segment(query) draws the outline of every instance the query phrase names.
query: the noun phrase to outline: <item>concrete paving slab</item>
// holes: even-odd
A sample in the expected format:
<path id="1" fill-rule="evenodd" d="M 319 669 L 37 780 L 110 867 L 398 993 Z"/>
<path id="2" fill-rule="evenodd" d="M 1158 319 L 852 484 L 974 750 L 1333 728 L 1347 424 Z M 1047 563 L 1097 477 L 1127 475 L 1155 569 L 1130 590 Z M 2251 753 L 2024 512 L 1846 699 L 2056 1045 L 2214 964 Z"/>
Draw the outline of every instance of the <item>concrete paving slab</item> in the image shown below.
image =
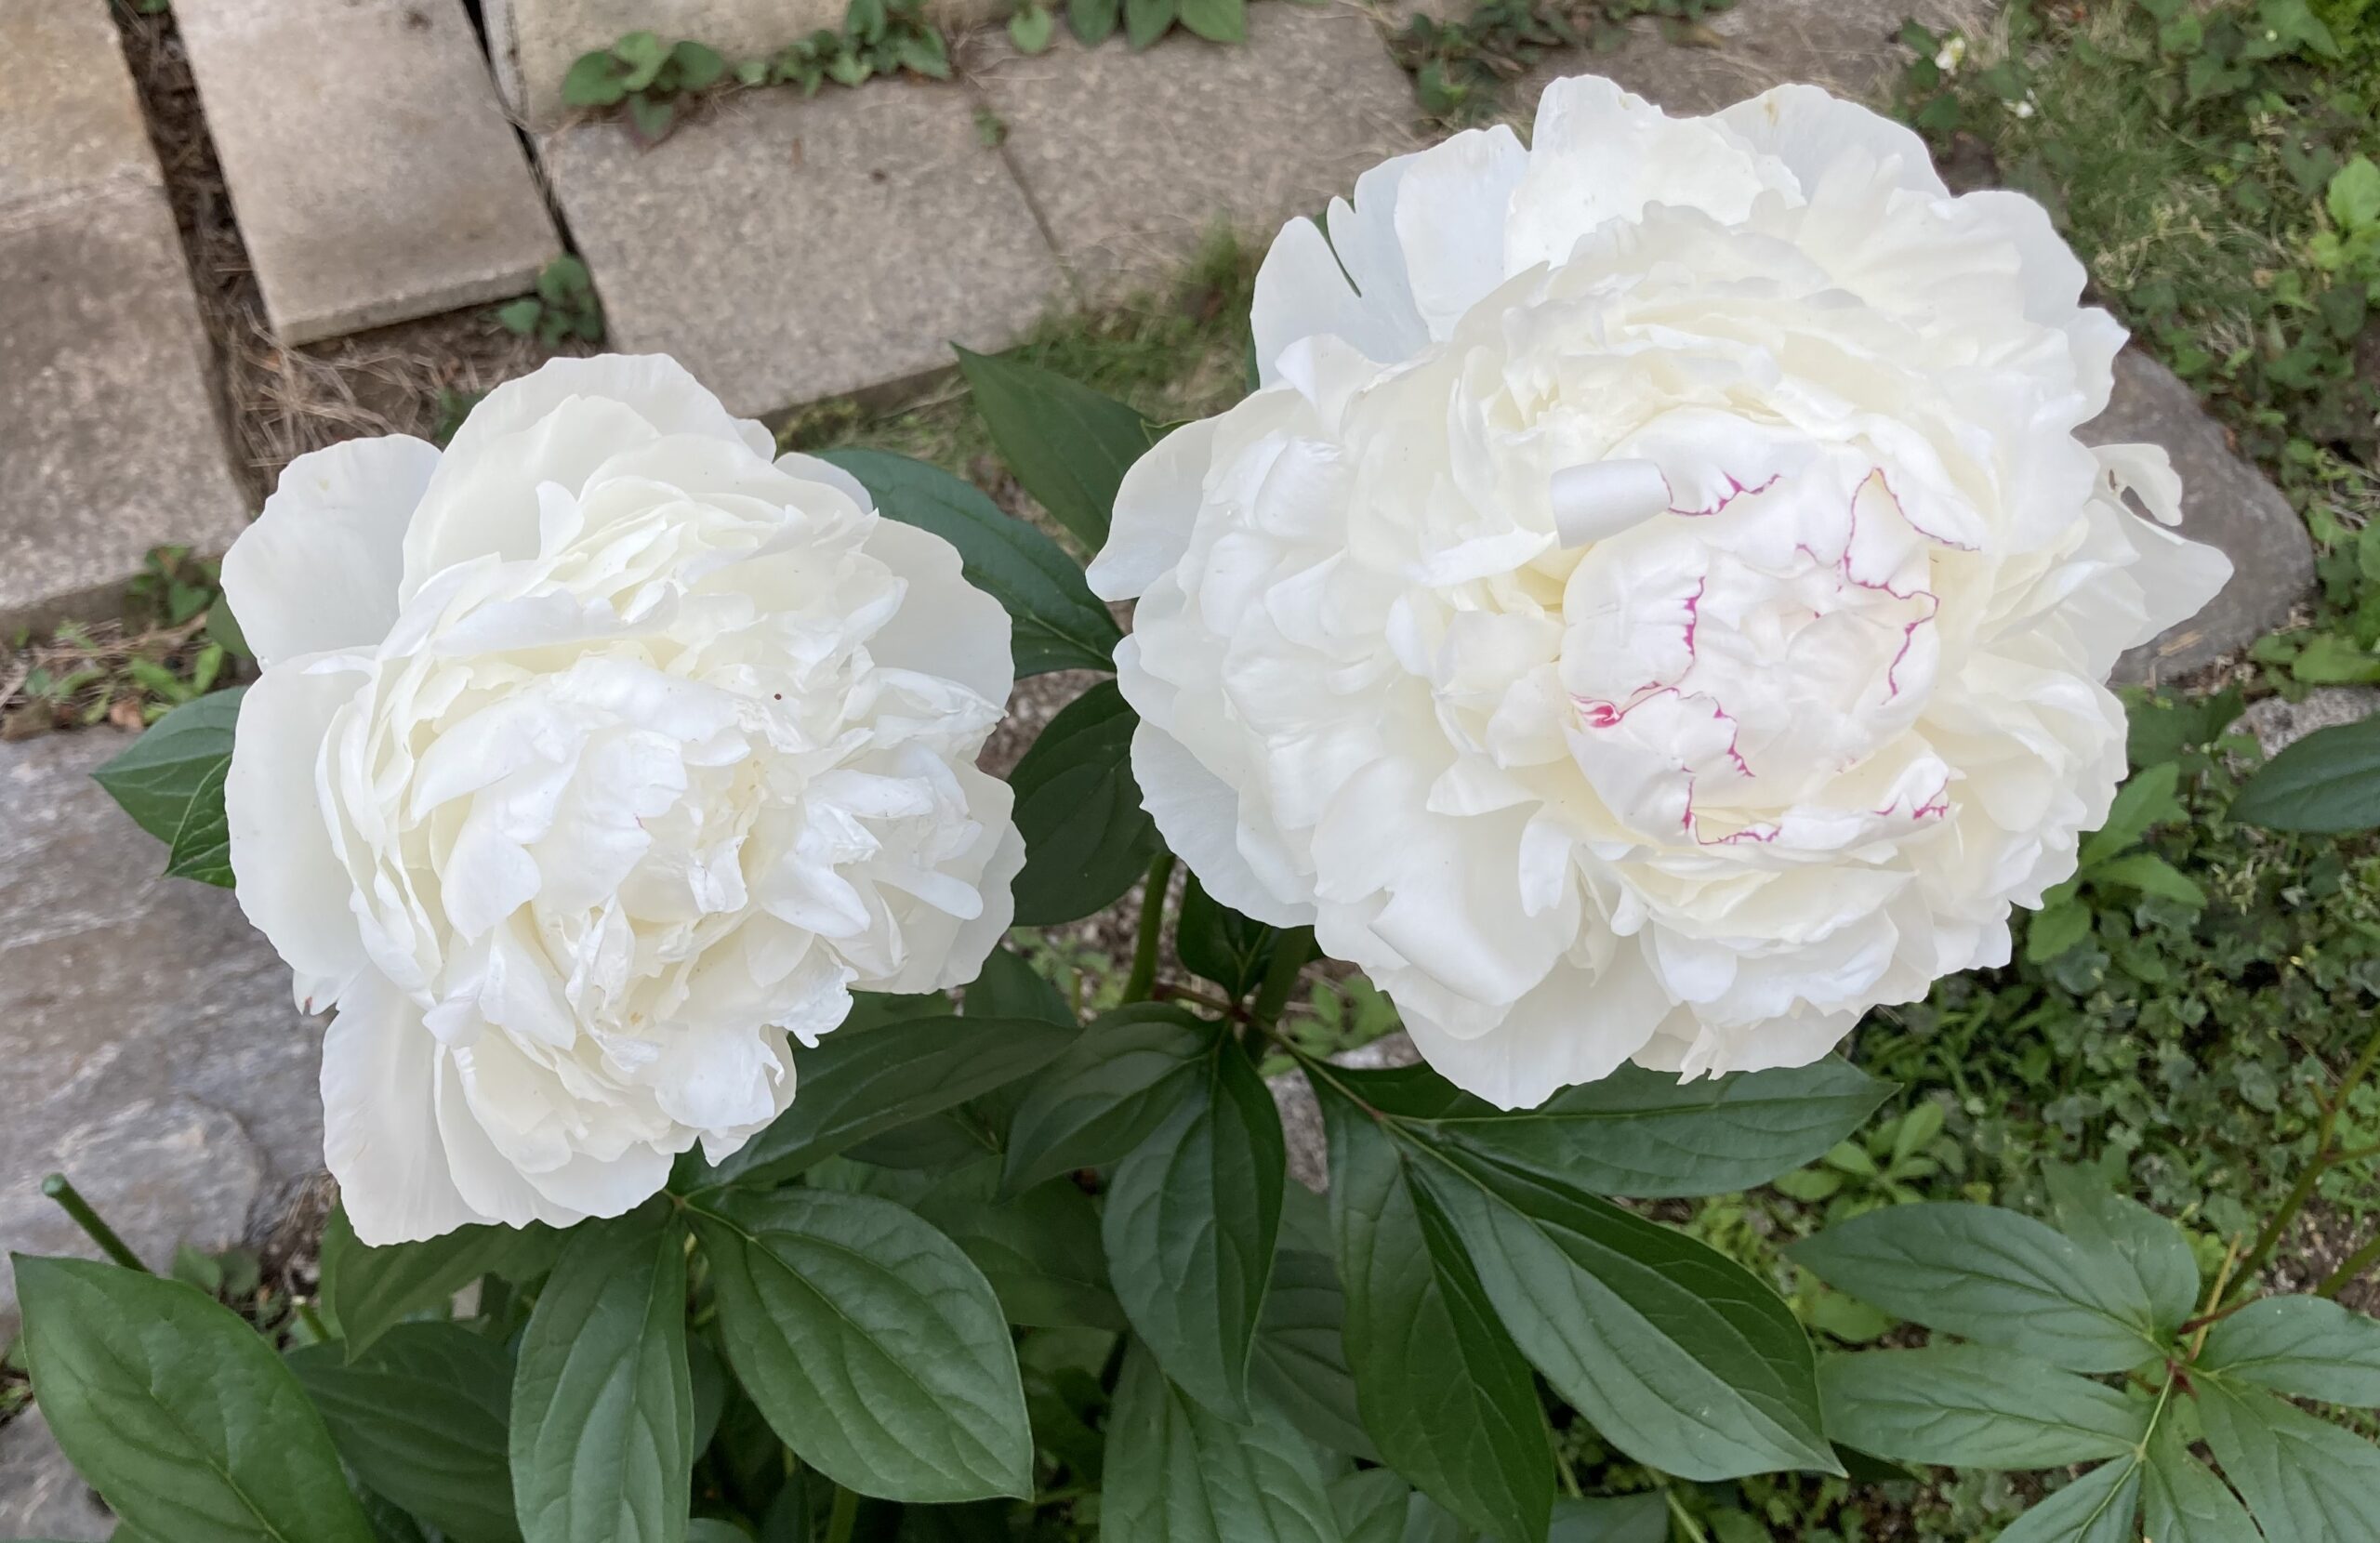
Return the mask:
<path id="1" fill-rule="evenodd" d="M 520 141 L 497 102 L 484 53 L 460 0 L 180 0 L 175 9 L 237 218 L 275 335 L 288 344 L 322 339 L 524 292 L 561 245 Z"/>
<path id="2" fill-rule="evenodd" d="M 248 510 L 224 450 L 208 350 L 179 242 L 161 191 L 133 184 L 30 211 L 0 215 L 0 460 L 9 470 L 0 493 L 0 627 L 107 613 L 151 547 L 179 543 L 218 554 L 244 526 Z"/>
<path id="3" fill-rule="evenodd" d="M 615 122 L 576 124 L 541 142 L 549 175 L 605 307 L 610 348 L 672 353 L 740 415 L 760 415 L 826 397 L 914 378 L 951 364 L 950 341 L 981 349 L 1005 348 L 1067 293 L 1033 214 L 999 154 L 979 139 L 972 96 L 959 86 L 891 80 L 806 98 L 784 88 L 741 93 L 644 151 Z"/>
<path id="4" fill-rule="evenodd" d="M 112 184 L 158 186 L 159 172 L 106 0 L 0 0 L 0 60 L 6 60 L 7 85 L 0 91 L 0 210 L 20 208 Z"/>
<path id="5" fill-rule="evenodd" d="M 1106 297 L 1162 277 L 1190 255 L 1215 222 L 1227 222 L 1262 245 L 1295 215 L 1316 214 L 1377 162 L 1419 147 L 1411 81 L 1391 59 L 1375 20 L 1353 7 L 1263 3 L 1250 7 L 1247 43 L 1219 46 L 1181 33 L 1137 53 L 1118 39 L 1089 50 L 1066 37 L 1040 56 L 1021 56 L 1000 40 L 975 80 L 1006 130 L 1005 150 L 1066 267 L 1090 298 Z"/>
<path id="6" fill-rule="evenodd" d="M 94 1254 L 69 1219 L 37 1192 L 44 1174 L 64 1170 L 137 1253 L 162 1266 L 178 1241 L 213 1250 L 251 1239 L 277 1220 L 284 1196 L 321 1168 L 320 1024 L 295 1010 L 287 969 L 245 919 L 230 891 L 161 876 L 165 849 L 125 816 L 88 774 L 129 744 L 131 736 L 107 729 L 0 744 L 0 1064 L 9 1068 L 10 1115 L 0 1127 L 0 1251 Z M 0 1275 L 0 1342 L 15 1331 L 13 1283 Z"/>

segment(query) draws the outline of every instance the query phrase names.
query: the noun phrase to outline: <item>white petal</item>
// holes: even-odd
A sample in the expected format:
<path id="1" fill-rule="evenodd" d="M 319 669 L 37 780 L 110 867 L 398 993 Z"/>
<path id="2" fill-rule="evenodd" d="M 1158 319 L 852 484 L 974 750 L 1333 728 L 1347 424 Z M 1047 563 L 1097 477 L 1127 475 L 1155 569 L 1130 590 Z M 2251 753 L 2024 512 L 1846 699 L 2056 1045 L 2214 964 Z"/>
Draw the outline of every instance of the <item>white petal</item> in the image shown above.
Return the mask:
<path id="1" fill-rule="evenodd" d="M 266 667 L 303 653 L 370 647 L 384 639 L 396 619 L 405 531 L 441 458 L 436 447 L 416 438 L 392 436 L 349 441 L 297 457 L 285 468 L 260 517 L 236 539 L 223 560 L 221 576 L 228 600 L 252 651 Z"/>
<path id="2" fill-rule="evenodd" d="M 1894 166 L 1893 185 L 1935 197 L 1948 196 L 1923 139 L 1911 130 L 1859 105 L 1806 84 L 1782 85 L 1720 112 L 1714 119 L 1740 135 L 1756 152 L 1777 157 L 1794 175 L 1805 193 L 1816 187 L 1828 167 L 1849 153 L 1865 152 L 1882 167 Z"/>
<path id="3" fill-rule="evenodd" d="M 376 1246 L 429 1239 L 465 1226 L 492 1220 L 466 1203 L 453 1180 L 436 1122 L 434 1090 L 443 1052 L 421 1021 L 419 1007 L 368 970 L 350 990 L 325 1033 L 321 1074 L 325 1165 L 339 1183 L 341 1199 L 359 1241 Z"/>
<path id="4" fill-rule="evenodd" d="M 1170 433 L 1129 468 L 1119 487 L 1106 543 L 1085 571 L 1090 589 L 1102 600 L 1117 600 L 1137 597 L 1179 562 L 1187 548 L 1202 498 L 1204 480 L 1213 455 L 1218 418 L 1194 422 Z"/>
<path id="5" fill-rule="evenodd" d="M 1011 646 L 1012 619 L 1000 603 L 965 580 L 959 551 L 937 534 L 891 520 L 880 520 L 869 534 L 864 549 L 883 561 L 908 585 L 898 613 L 868 641 L 869 652 L 880 665 L 953 679 L 994 705 L 1006 703 L 1014 680 Z"/>
<path id="6" fill-rule="evenodd" d="M 1452 334 L 1456 321 L 1512 275 L 1506 262 L 1505 226 L 1514 193 L 1527 167 L 1527 152 L 1507 125 L 1461 133 L 1413 158 L 1395 194 L 1395 221 L 1412 306 L 1430 336 L 1442 339 Z"/>
<path id="7" fill-rule="evenodd" d="M 331 667 L 313 672 L 304 655 L 266 671 L 242 699 L 225 791 L 231 857 L 240 908 L 301 976 L 342 982 L 364 965 L 364 954 L 350 905 L 354 882 L 334 850 L 327 822 L 338 815 L 324 806 L 318 785 L 317 761 L 327 751 L 333 718 L 363 684 L 362 671 Z"/>
<path id="8" fill-rule="evenodd" d="M 1240 818 L 1238 796 L 1170 735 L 1144 720 L 1134 734 L 1130 760 L 1144 803 L 1170 849 L 1179 854 L 1211 896 L 1236 911 L 1277 928 L 1309 925 L 1316 918 L 1311 892 L 1297 896 L 1276 895 L 1259 879 L 1254 867 L 1241 851 L 1242 841 L 1278 843 L 1278 837 L 1246 827 Z M 1288 867 L 1285 857 L 1275 865 Z"/>
<path id="9" fill-rule="evenodd" d="M 1600 1080 L 1644 1047 L 1673 1009 L 1634 944 L 1623 939 L 1610 964 L 1600 971 L 1567 963 L 1557 966 L 1488 1032 L 1466 1038 L 1448 1033 L 1400 1001 L 1400 1015 L 1425 1061 L 1455 1085 L 1504 1109 L 1534 1108 L 1562 1087 Z"/>

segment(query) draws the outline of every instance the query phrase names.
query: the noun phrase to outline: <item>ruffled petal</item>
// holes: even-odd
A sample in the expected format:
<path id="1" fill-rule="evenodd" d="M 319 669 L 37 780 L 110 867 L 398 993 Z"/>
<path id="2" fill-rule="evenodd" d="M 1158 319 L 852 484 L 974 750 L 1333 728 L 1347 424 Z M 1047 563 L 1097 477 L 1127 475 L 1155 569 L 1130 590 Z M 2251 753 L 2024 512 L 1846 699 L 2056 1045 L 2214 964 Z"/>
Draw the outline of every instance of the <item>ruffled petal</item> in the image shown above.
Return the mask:
<path id="1" fill-rule="evenodd" d="M 222 560 L 221 582 L 245 640 L 260 664 L 268 668 L 300 654 L 370 647 L 385 637 L 396 620 L 404 539 L 411 519 L 441 460 L 437 447 L 416 438 L 390 436 L 349 441 L 298 456 L 287 465 L 258 519 L 237 538 Z"/>

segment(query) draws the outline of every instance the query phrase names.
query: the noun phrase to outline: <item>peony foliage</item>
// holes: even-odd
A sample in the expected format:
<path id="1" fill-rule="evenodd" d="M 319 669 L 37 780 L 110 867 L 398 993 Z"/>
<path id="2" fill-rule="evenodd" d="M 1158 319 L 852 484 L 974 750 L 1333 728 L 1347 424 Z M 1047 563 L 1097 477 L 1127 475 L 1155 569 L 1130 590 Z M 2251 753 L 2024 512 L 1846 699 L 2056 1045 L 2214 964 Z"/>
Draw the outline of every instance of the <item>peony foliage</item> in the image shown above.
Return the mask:
<path id="1" fill-rule="evenodd" d="M 1666 1536 L 1673 1480 L 2098 1463 L 2010 1536 L 2308 1539 L 2372 1537 L 2380 1451 L 2275 1396 L 2380 1404 L 2380 1330 L 2315 1298 L 2223 1306 L 2170 1223 L 2061 1171 L 2057 1227 L 1985 1207 L 1893 1207 L 1801 1244 L 1800 1267 L 1942 1339 L 1926 1348 L 1822 1357 L 1773 1281 L 1659 1220 L 1655 1203 L 1758 1187 L 1835 1149 L 1893 1090 L 1834 1051 L 1861 1011 L 2007 953 L 2009 915 L 2122 859 L 2124 722 L 2103 681 L 2117 654 L 2205 601 L 2228 566 L 2167 532 L 2177 490 L 2156 452 L 2082 443 L 2122 341 L 2035 205 L 2004 193 L 1951 198 L 1905 132 L 1802 87 L 1688 120 L 1589 79 L 1550 90 L 1532 142 L 1476 132 L 1370 172 L 1325 223 L 1289 226 L 1258 282 L 1255 392 L 1222 417 L 1161 431 L 1130 408 L 1014 358 L 959 355 L 978 408 L 1015 477 L 1091 562 L 941 468 L 878 451 L 785 456 L 666 359 L 562 360 L 489 396 L 445 449 L 392 438 L 301 456 L 223 569 L 261 678 L 176 710 L 99 776 L 183 876 L 228 885 L 323 1012 L 326 1163 L 339 1181 L 314 1294 L 277 1345 L 190 1284 L 157 1278 L 60 1184 L 112 1261 L 18 1259 L 28 1369 L 57 1440 L 137 1537 L 184 1543 L 746 1543 L 1096 1536 L 1110 1543 L 1646 1543 Z M 1352 1067 L 1313 1054 L 1282 1018 L 1316 952 L 1361 968 L 1393 998 L 1423 1062 Z M 1010 925 L 1063 926 L 1132 903 L 1138 948 L 1121 1007 L 1089 1014 L 1001 942 Z M 1095 671 L 1003 782 L 975 765 L 1017 677 Z M 1554 1423 L 1580 1418 L 1655 1481 L 1643 1495 L 1563 1497 Z M 1290 1180 L 1280 1065 L 1319 1111 L 1328 1195 Z"/>

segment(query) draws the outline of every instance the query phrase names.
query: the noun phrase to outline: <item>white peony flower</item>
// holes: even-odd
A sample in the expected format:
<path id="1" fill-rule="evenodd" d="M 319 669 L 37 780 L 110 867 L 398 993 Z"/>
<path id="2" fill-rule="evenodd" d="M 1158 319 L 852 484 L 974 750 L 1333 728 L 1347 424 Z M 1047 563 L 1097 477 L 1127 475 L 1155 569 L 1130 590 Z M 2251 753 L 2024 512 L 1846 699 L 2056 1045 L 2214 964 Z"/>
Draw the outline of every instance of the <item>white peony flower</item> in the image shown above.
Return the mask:
<path id="1" fill-rule="evenodd" d="M 1673 119 L 1600 78 L 1549 88 L 1528 150 L 1506 128 L 1470 133 L 1371 170 L 1328 222 L 1289 224 L 1260 270 L 1253 320 L 1263 388 L 1230 413 L 1178 429 L 1131 469 L 1091 581 L 1106 598 L 1139 597 L 1134 634 L 1117 652 L 1122 690 L 1143 717 L 1132 760 L 1158 827 L 1220 900 L 1276 925 L 1312 922 L 1326 951 L 1360 965 L 1394 996 L 1423 1054 L 1455 1083 L 1509 1107 L 1635 1061 L 1692 1075 L 1804 1063 L 1825 1053 L 1870 1006 L 1917 999 L 1943 973 L 2007 959 L 2010 913 L 2073 872 L 2078 836 L 2102 822 L 2124 766 L 2124 714 L 2102 683 L 2120 652 L 2197 610 L 2228 577 L 2228 560 L 2130 512 L 2126 488 L 2171 522 L 2179 484 L 2154 446 L 2086 449 L 2073 432 L 2107 404 L 2122 328 L 2076 302 L 2084 274 L 2035 204 L 2005 191 L 1950 198 L 1912 134 L 1811 87 L 1784 87 L 1706 119 Z"/>
<path id="2" fill-rule="evenodd" d="M 810 1044 L 845 1018 L 851 988 L 919 993 L 969 981 L 1006 926 L 1022 851 L 1006 786 L 972 764 L 1012 684 L 1008 619 L 938 536 L 879 518 L 855 480 L 810 456 L 776 457 L 766 429 L 736 419 L 668 359 L 560 360 L 488 395 L 443 452 L 407 437 L 351 442 L 299 458 L 222 566 L 226 592 L 265 670 L 243 704 L 226 791 L 241 905 L 293 968 L 308 1011 L 337 1004 L 323 1064 L 326 1155 L 358 1235 L 369 1244 L 424 1238 L 475 1221 L 564 1223 L 623 1212 L 649 1196 L 697 1138 L 714 1161 L 734 1151 L 795 1097 L 788 1033 Z"/>

